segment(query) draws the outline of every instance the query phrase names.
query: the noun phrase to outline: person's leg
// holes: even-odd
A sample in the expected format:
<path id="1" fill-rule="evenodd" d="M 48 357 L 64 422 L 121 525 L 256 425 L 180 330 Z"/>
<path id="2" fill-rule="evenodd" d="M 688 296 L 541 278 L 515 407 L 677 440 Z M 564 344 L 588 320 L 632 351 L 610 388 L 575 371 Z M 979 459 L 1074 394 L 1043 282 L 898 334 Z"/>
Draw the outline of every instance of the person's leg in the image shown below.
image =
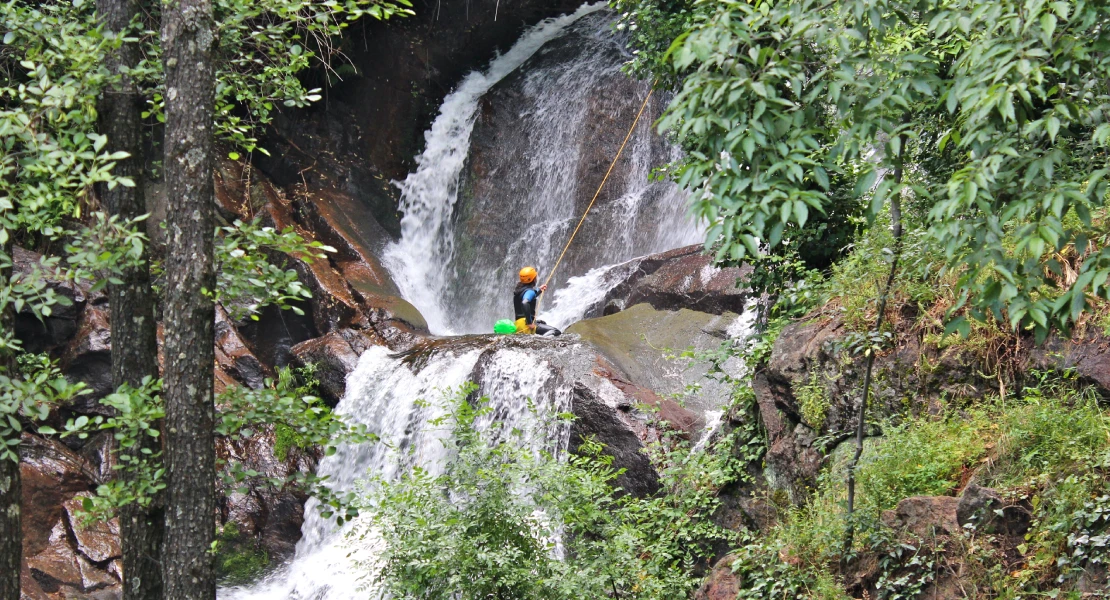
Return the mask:
<path id="1" fill-rule="evenodd" d="M 536 329 L 535 333 L 538 335 L 555 336 L 561 335 L 562 332 L 558 329 L 541 322 L 536 322 Z"/>

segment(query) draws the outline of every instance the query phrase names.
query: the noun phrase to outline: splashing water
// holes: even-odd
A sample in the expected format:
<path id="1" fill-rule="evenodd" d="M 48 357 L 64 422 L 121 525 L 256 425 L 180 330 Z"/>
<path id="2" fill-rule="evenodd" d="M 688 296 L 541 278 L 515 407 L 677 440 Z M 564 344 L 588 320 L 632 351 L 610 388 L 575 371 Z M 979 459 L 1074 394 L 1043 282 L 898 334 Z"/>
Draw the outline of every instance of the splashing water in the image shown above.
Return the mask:
<path id="1" fill-rule="evenodd" d="M 420 310 L 434 333 L 489 332 L 495 320 L 512 316 L 511 291 L 519 268 L 529 263 L 538 266 L 543 280 L 571 234 L 650 86 L 630 79 L 619 70 L 628 58 L 621 39 L 611 30 L 612 14 L 592 4 L 568 16 L 543 23 L 524 35 L 509 52 L 493 61 L 486 72 L 470 74 L 446 100 L 426 139 L 426 151 L 417 159 L 418 167 L 401 186 L 402 238 L 386 250 L 385 261 L 405 297 Z M 648 181 L 652 168 L 676 159 L 677 151 L 652 132 L 650 122 L 662 108 L 662 100 L 655 98 L 630 140 L 606 188 L 566 255 L 553 284 L 561 287 L 567 279 L 593 269 L 700 241 L 703 229 L 685 215 L 686 197 L 674 184 Z M 563 294 L 547 305 L 549 312 L 577 297 Z M 559 320 L 575 313 L 573 308 L 559 311 Z M 476 122 L 481 119 L 480 133 L 474 140 Z"/>
<path id="2" fill-rule="evenodd" d="M 393 480 L 416 464 L 436 475 L 441 473 L 448 453 L 448 429 L 431 427 L 429 423 L 444 414 L 443 395 L 470 380 L 477 380 L 480 395 L 489 396 L 489 411 L 476 422 L 477 429 L 501 431 L 521 430 L 534 451 L 560 452 L 566 448 L 570 429 L 560 421 L 539 422 L 525 400 L 529 398 L 541 415 L 569 410 L 572 390 L 540 358 L 509 348 L 488 351 L 474 349 L 460 352 L 446 351 L 432 355 L 417 371 L 390 355 L 386 348 L 374 347 L 364 352 L 355 371 L 348 377 L 348 391 L 335 411 L 379 434 L 383 442 L 340 447 L 335 455 L 322 459 L 317 474 L 329 476 L 329 485 L 338 490 L 354 490 L 357 481 L 371 475 Z M 345 600 L 356 597 L 377 598 L 371 568 L 381 547 L 372 530 L 360 517 L 340 529 L 319 514 L 315 497 L 306 504 L 302 538 L 297 546 L 293 561 L 254 586 L 221 590 L 221 600 Z"/>

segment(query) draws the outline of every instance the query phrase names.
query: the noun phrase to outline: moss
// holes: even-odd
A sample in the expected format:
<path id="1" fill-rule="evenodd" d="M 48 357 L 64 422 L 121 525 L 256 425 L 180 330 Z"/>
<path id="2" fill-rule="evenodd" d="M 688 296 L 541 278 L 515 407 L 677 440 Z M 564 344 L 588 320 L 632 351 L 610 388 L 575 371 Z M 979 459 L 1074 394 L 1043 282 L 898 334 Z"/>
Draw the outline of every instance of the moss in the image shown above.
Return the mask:
<path id="1" fill-rule="evenodd" d="M 258 579 L 270 565 L 270 559 L 268 553 L 257 545 L 253 540 L 244 539 L 234 522 L 228 522 L 218 531 L 216 549 L 216 564 L 218 578 L 223 585 L 241 585 Z"/>
<path id="2" fill-rule="evenodd" d="M 293 429 L 286 425 L 278 423 L 274 427 L 274 433 L 275 439 L 273 451 L 275 458 L 280 461 L 285 461 L 288 456 L 288 452 L 295 446 L 299 445 L 296 433 Z"/>

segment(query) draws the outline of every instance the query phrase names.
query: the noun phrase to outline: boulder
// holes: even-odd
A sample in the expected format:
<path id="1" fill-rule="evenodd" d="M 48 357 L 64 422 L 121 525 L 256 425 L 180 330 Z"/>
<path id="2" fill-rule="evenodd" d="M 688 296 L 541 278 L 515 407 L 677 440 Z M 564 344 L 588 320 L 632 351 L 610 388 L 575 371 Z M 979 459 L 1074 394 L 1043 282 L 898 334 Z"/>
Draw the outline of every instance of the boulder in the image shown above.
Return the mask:
<path id="1" fill-rule="evenodd" d="M 663 311 L 655 309 L 645 303 L 608 316 L 580 321 L 568 328 L 567 332 L 577 334 L 582 340 L 595 348 L 626 375 L 628 381 L 664 396 L 685 394 L 690 386 L 696 386 L 696 390 L 684 398 L 686 406 L 701 414 L 728 404 L 732 393 L 731 385 L 706 376 L 710 367 L 703 362 L 694 362 L 672 357 L 686 350 L 705 351 L 716 350 L 724 343 L 745 337 L 750 329 L 750 318 L 729 312 L 716 315 L 684 309 Z M 737 359 L 732 359 L 723 366 L 732 376 L 739 376 L 744 365 Z"/>
<path id="2" fill-rule="evenodd" d="M 113 392 L 111 369 L 111 342 L 110 315 L 107 307 L 89 306 L 81 312 L 78 329 L 65 348 L 60 364 L 62 370 L 69 380 L 84 382 L 92 393 L 81 396 L 75 400 L 72 409 L 79 413 L 108 415 L 107 409 L 99 404 L 99 399 Z"/>
<path id="3" fill-rule="evenodd" d="M 321 397 L 333 408 L 346 393 L 346 377 L 357 365 L 359 357 L 371 345 L 382 345 L 381 341 L 363 332 L 350 329 L 341 329 L 317 338 L 300 343 L 292 348 L 295 364 L 302 366 L 315 363 Z"/>
<path id="4" fill-rule="evenodd" d="M 909 532 L 920 537 L 927 537 L 940 534 L 953 535 L 961 530 L 956 516 L 959 499 L 945 496 L 915 496 L 901 500 L 895 509 L 882 512 L 882 520 L 885 525 L 894 529 Z"/>
<path id="5" fill-rule="evenodd" d="M 21 581 L 24 596 L 34 600 L 77 597 L 118 597 L 121 588 L 118 568 L 113 571 L 112 565 L 119 557 L 118 525 L 114 520 L 101 524 L 83 525 L 75 515 L 82 497 L 92 494 L 97 482 L 95 469 L 82 458 L 58 442 L 24 434 L 21 445 L 22 515 L 24 536 Z"/>
<path id="6" fill-rule="evenodd" d="M 73 535 L 78 552 L 92 562 L 101 563 L 121 557 L 119 522 L 117 518 L 113 518 L 107 521 L 87 523 L 83 522 L 80 515 L 82 503 L 84 498 L 92 497 L 92 493 L 80 492 L 63 504 L 69 528 Z"/>
<path id="7" fill-rule="evenodd" d="M 465 379 L 478 383 L 481 394 L 506 398 L 521 394 L 536 394 L 526 387 L 527 382 L 544 381 L 544 387 L 539 393 L 553 397 L 549 400 L 559 406 L 564 402 L 575 418 L 569 429 L 567 447 L 576 453 L 588 437 L 604 444 L 603 452 L 613 457 L 613 467 L 626 470 L 616 483 L 625 490 L 636 495 L 652 494 L 659 489 L 658 473 L 643 449 L 659 439 L 665 427 L 689 439 L 696 439 L 704 433 L 705 421 L 701 415 L 632 382 L 626 373 L 592 347 L 569 335 L 556 338 L 533 336 L 473 336 L 425 339 L 398 356 L 410 369 L 421 370 L 432 364 L 442 365 L 438 358 L 447 355 L 456 357 L 476 352 L 475 366 Z M 496 410 L 519 410 L 511 407 L 501 407 Z"/>
<path id="8" fill-rule="evenodd" d="M 688 309 L 711 314 L 733 313 L 742 314 L 752 297 L 747 287 L 741 285 L 752 271 L 750 266 L 721 268 L 714 266 L 711 257 L 703 253 L 699 244 L 631 260 L 617 272 L 622 279 L 600 300 L 584 313 L 587 318 L 607 315 L 641 303 L 646 303 L 658 310 Z"/>
<path id="9" fill-rule="evenodd" d="M 305 495 L 299 491 L 284 487 L 275 487 L 269 483 L 268 479 L 285 479 L 299 472 L 314 472 L 318 456 L 295 447 L 288 448 L 287 455 L 280 459 L 274 454 L 275 438 L 272 428 L 266 427 L 245 439 L 238 440 L 217 438 L 216 455 L 221 460 L 238 462 L 247 470 L 257 471 L 259 475 L 239 484 L 217 483 L 221 494 L 217 501 L 218 521 L 221 527 L 233 522 L 239 537 L 238 544 L 248 543 L 264 550 L 272 560 L 280 561 L 291 557 L 301 536 Z"/>
<path id="10" fill-rule="evenodd" d="M 971 525 L 980 531 L 1015 536 L 1024 535 L 1031 525 L 1032 513 L 1026 506 L 1005 502 L 995 490 L 983 487 L 970 482 L 959 497 L 956 515 L 960 526 Z"/>
<path id="11" fill-rule="evenodd" d="M 759 372 L 753 377 L 752 388 L 756 397 L 760 420 L 767 435 L 768 445 L 765 460 L 769 476 L 775 487 L 786 491 L 795 503 L 803 502 L 809 491 L 815 487 L 824 459 L 820 451 L 813 445 L 816 438 L 815 432 L 800 420 L 796 412 L 784 408 L 782 399 L 790 397 L 788 391 L 769 377 L 766 372 Z"/>
<path id="12" fill-rule="evenodd" d="M 716 563 L 711 571 L 694 595 L 694 600 L 733 600 L 738 596 L 740 589 L 740 581 L 731 568 L 735 557 L 725 556 Z"/>
<path id="13" fill-rule="evenodd" d="M 215 344 L 216 362 L 219 368 L 224 371 L 240 384 L 253 389 L 259 389 L 263 387 L 265 378 L 273 376 L 273 371 L 268 367 L 260 362 L 254 354 L 248 344 L 231 321 L 223 307 L 217 307 L 215 327 Z"/>

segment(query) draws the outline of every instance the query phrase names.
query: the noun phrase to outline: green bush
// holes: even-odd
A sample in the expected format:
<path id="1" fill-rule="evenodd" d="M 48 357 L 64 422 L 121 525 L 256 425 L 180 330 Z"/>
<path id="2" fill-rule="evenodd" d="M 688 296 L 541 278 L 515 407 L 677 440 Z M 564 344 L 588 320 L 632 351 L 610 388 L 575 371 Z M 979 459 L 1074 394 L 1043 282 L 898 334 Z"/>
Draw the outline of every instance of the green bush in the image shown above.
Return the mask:
<path id="1" fill-rule="evenodd" d="M 974 414 L 968 419 L 954 414 L 939 420 L 928 417 L 911 419 L 899 425 L 889 426 L 873 451 L 865 453 L 860 462 L 858 480 L 862 506 L 878 511 L 894 508 L 902 498 L 919 495 L 948 495 L 957 487 L 961 473 L 967 468 L 971 468 L 986 453 L 985 441 L 980 431 L 986 424 L 985 416 Z"/>
<path id="2" fill-rule="evenodd" d="M 364 508 L 385 544 L 379 563 L 364 565 L 371 578 L 396 598 L 449 598 L 463 600 L 494 598 L 557 599 L 619 597 L 663 600 L 688 596 L 700 581 L 692 572 L 711 555 L 711 544 L 728 538 L 709 518 L 718 507 L 717 492 L 733 473 L 730 445 L 718 453 L 686 451 L 680 447 L 653 448 L 665 493 L 638 499 L 613 487 L 618 473 L 600 445 L 588 440 L 576 454 L 560 460 L 529 450 L 527 431 L 476 430 L 477 419 L 489 411 L 484 397 L 473 406 L 466 399 L 475 389 L 466 385 L 449 405 L 446 417 L 430 425 L 451 428 L 454 452 L 439 474 L 416 466 L 394 481 L 373 480 L 364 494 Z M 539 415 L 538 422 L 550 422 L 552 415 Z"/>

